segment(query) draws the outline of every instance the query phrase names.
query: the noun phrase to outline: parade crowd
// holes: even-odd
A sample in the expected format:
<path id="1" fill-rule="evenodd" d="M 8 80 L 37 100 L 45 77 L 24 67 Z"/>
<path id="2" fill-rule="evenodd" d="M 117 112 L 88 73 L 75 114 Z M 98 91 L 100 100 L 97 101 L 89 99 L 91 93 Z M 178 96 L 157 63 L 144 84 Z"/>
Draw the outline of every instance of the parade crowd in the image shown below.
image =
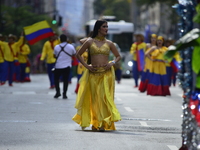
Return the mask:
<path id="1" fill-rule="evenodd" d="M 0 84 L 1 86 L 5 84 L 8 79 L 8 82 L 9 86 L 13 86 L 13 81 L 18 82 L 30 82 L 30 62 L 28 58 L 28 56 L 30 53 L 30 49 L 28 45 L 27 46 L 26 41 L 22 32 L 22 34 L 18 41 L 17 40 L 16 42 L 17 38 L 15 35 L 9 34 L 6 42 L 6 37 L 1 34 L 0 35 Z"/>
<path id="2" fill-rule="evenodd" d="M 67 95 L 68 83 L 71 83 L 73 68 L 75 68 L 77 79 L 77 84 L 75 92 L 77 94 L 75 106 L 77 112 L 72 119 L 81 126 L 83 130 L 92 124 L 92 130 L 98 131 L 115 130 L 114 122 L 121 120 L 121 117 L 114 102 L 114 96 L 115 82 L 120 83 L 122 70 L 121 63 L 121 57 L 119 48 L 116 43 L 106 39 L 108 28 L 107 20 L 97 20 L 95 24 L 94 29 L 90 36 L 79 40 L 79 45 L 75 46 L 68 41 L 66 35 L 64 34 L 59 35 L 55 33 L 45 42 L 41 50 L 40 61 L 45 62 L 47 67 L 47 72 L 49 80 L 50 89 L 55 89 L 56 93 L 53 98 L 57 98 L 61 96 L 61 91 L 59 85 L 60 81 L 63 81 L 62 99 L 68 99 Z M 145 43 L 144 38 L 142 34 L 135 34 L 135 41 L 130 48 L 130 53 L 132 56 L 133 66 L 132 68 L 133 78 L 135 82 L 135 88 L 138 88 L 140 92 L 147 92 L 147 95 L 158 96 L 165 96 L 170 95 L 169 87 L 176 84 L 176 75 L 179 68 L 178 64 L 181 59 L 178 53 L 171 59 L 166 59 L 164 56 L 168 50 L 167 46 L 174 44 L 169 41 L 165 41 L 163 37 L 152 34 L 150 38 L 151 43 Z M 7 42 L 4 36 L 0 35 L 0 81 L 2 87 L 8 79 L 9 86 L 13 86 L 13 81 L 20 82 L 30 81 L 30 65 L 28 57 L 30 53 L 30 49 L 26 42 L 23 31 L 18 41 L 16 37 L 12 34 L 8 35 Z"/>
<path id="3" fill-rule="evenodd" d="M 131 49 L 130 47 L 130 52 L 133 56 L 133 67 L 132 71 L 133 73 L 133 77 L 135 81 L 135 85 L 134 87 L 139 89 L 140 92 L 144 92 L 146 91 L 148 95 L 157 96 L 155 95 L 164 96 L 170 95 L 170 91 L 169 88 L 171 84 L 176 85 L 176 75 L 178 71 L 179 67 L 179 63 L 181 60 L 180 56 L 177 52 L 172 59 L 166 59 L 164 56 L 167 51 L 169 46 L 173 44 L 173 41 L 169 40 L 167 41 L 166 42 L 162 36 L 157 36 L 156 34 L 152 34 L 150 39 L 151 43 L 146 43 L 145 44 L 143 35 L 139 34 L 135 35 L 136 42 L 132 44 Z M 141 79 L 139 84 L 138 81 L 139 77 Z"/>
<path id="4" fill-rule="evenodd" d="M 141 34 L 135 34 L 135 41 L 130 48 L 130 53 L 133 57 L 133 66 L 132 68 L 133 78 L 135 82 L 135 88 L 138 88 L 140 92 L 147 92 L 147 95 L 151 95 L 153 96 L 158 95 L 163 96 L 170 95 L 169 87 L 172 85 L 175 86 L 176 84 L 176 75 L 178 71 L 178 64 L 181 59 L 178 53 L 170 60 L 166 60 L 164 57 L 165 52 L 167 51 L 169 46 L 173 44 L 173 40 L 166 40 L 166 42 L 162 36 L 157 36 L 156 34 L 152 34 L 150 38 L 151 43 L 144 43 L 144 36 Z M 26 40 L 22 34 L 18 41 L 16 36 L 11 34 L 6 37 L 0 34 L 0 85 L 4 85 L 8 79 L 9 86 L 13 86 L 13 82 L 30 82 L 30 69 L 31 65 L 28 57 L 31 52 Z M 54 49 L 56 45 L 60 44 L 60 40 L 57 34 L 53 35 L 44 44 L 39 57 L 40 61 L 46 64 L 49 81 L 50 85 L 49 88 L 54 89 L 55 87 L 54 74 L 52 70 L 55 66 L 56 59 L 54 55 Z M 68 79 L 68 83 L 70 83 L 73 76 L 73 72 L 75 72 L 77 79 L 77 85 L 74 93 L 78 93 L 79 86 L 79 81 L 85 69 L 85 67 L 79 62 L 75 56 L 72 56 L 72 66 L 70 67 L 70 71 Z M 121 61 L 114 63 L 115 74 L 117 83 L 121 83 L 122 71 L 122 62 Z M 77 52 L 85 41 L 84 37 L 77 46 L 73 46 L 75 48 Z M 89 61 L 88 60 L 88 53 L 86 50 L 82 55 L 85 62 Z M 110 52 L 109 60 L 112 60 L 114 56 Z M 114 43 L 119 52 L 120 52 L 120 49 L 116 43 Z M 60 77 L 60 81 L 63 81 L 63 77 Z"/>

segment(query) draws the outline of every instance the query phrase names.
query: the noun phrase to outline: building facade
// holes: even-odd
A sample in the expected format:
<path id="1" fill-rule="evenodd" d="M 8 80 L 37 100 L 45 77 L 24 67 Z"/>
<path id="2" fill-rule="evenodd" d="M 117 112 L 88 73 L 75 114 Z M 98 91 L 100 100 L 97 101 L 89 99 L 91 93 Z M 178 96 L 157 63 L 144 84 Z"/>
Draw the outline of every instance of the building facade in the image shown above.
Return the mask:
<path id="1" fill-rule="evenodd" d="M 68 34 L 76 36 L 86 36 L 85 33 L 85 26 L 86 22 L 92 19 L 93 19 L 93 1 L 95 0 L 72 0 L 74 1 L 68 0 L 57 0 L 56 5 L 57 3 L 57 8 L 59 12 L 63 19 L 63 25 L 62 30 L 66 30 Z"/>
<path id="2" fill-rule="evenodd" d="M 177 26 L 177 24 L 172 24 L 172 18 L 171 20 L 172 12 L 172 7 L 169 6 L 164 3 L 161 3 L 157 2 L 157 3 L 151 6 L 149 6 L 143 5 L 142 7 L 138 7 L 136 10 L 132 11 L 132 17 L 133 22 L 135 25 L 135 32 L 137 33 L 141 33 L 145 36 L 146 40 L 144 41 L 149 42 L 149 35 L 153 33 L 160 35 L 167 39 L 175 39 L 177 36 L 176 30 Z M 132 10 L 134 6 L 132 6 Z"/>

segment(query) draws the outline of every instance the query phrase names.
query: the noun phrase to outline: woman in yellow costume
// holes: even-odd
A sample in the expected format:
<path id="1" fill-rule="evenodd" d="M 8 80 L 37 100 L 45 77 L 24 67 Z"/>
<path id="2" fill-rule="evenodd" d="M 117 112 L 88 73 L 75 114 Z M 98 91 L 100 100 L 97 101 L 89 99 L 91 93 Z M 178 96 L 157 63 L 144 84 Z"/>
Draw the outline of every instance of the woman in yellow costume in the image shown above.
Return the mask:
<path id="1" fill-rule="evenodd" d="M 139 87 L 139 91 L 141 92 L 145 92 L 147 89 L 147 87 L 149 79 L 150 76 L 149 71 L 152 67 L 153 63 L 152 65 L 152 61 L 150 57 L 149 57 L 150 55 L 149 52 L 151 48 L 151 47 L 156 46 L 157 35 L 156 34 L 152 34 L 151 37 L 151 43 L 146 44 L 147 46 L 146 54 L 149 54 L 149 55 L 145 55 L 145 65 L 144 69 L 142 73 L 141 80 Z"/>
<path id="2" fill-rule="evenodd" d="M 110 41 L 105 38 L 107 34 L 108 30 L 108 26 L 106 20 L 97 20 L 94 26 L 93 33 L 92 37 L 87 39 L 87 41 L 85 42 L 77 53 L 77 57 L 82 64 L 83 64 L 86 69 L 80 81 L 80 85 L 75 106 L 77 113 L 72 119 L 81 126 L 83 130 L 91 124 L 92 126 L 92 130 L 97 130 L 101 131 L 108 130 L 115 130 L 114 122 L 121 120 L 121 117 L 118 111 L 114 102 L 115 75 L 113 65 L 121 59 L 121 58 L 114 44 Z M 86 63 L 81 56 L 86 50 L 88 48 L 88 62 L 91 62 L 91 64 Z M 115 59 L 109 63 L 109 54 L 111 50 L 115 56 Z"/>
<path id="3" fill-rule="evenodd" d="M 144 68 L 145 62 L 145 58 L 146 44 L 144 41 L 144 36 L 141 34 L 137 34 L 135 35 L 136 41 L 136 42 L 132 44 L 132 45 L 130 49 L 130 54 L 134 55 L 133 56 L 133 65 L 132 69 L 133 77 L 135 81 L 135 85 L 134 88 L 137 88 L 138 86 L 138 79 L 139 79 Z"/>
<path id="4" fill-rule="evenodd" d="M 166 63 L 167 63 L 165 59 L 164 58 L 164 54 L 167 50 L 167 47 L 163 46 L 164 42 L 164 38 L 161 36 L 160 35 L 157 39 L 157 46 L 158 47 L 154 46 L 149 50 L 151 52 L 151 56 L 153 63 L 152 69 L 151 69 L 149 74 L 150 74 L 149 82 L 147 88 L 147 95 L 151 95 L 154 96 L 158 95 L 163 96 L 170 95 L 169 87 L 168 82 L 168 78 L 166 68 Z"/>
<path id="5" fill-rule="evenodd" d="M 18 48 L 18 58 L 20 65 L 19 64 L 20 68 L 19 66 L 19 72 L 16 77 L 17 80 L 21 82 L 24 82 L 25 80 L 26 75 L 26 71 L 28 56 L 29 55 L 31 51 L 30 52 L 30 47 L 29 47 L 27 43 L 26 45 L 26 40 L 24 39 L 23 38 L 23 42 L 21 46 L 19 47 Z"/>
<path id="6" fill-rule="evenodd" d="M 180 70 L 180 66 L 179 62 L 181 61 L 181 58 L 179 52 L 176 52 L 172 59 L 168 61 L 170 62 L 166 64 L 168 77 L 169 85 L 170 87 L 172 82 L 175 87 L 176 83 L 176 76 L 178 72 L 179 68 Z M 166 40 L 165 45 L 167 47 L 168 47 L 174 44 L 174 41 L 172 40 Z"/>

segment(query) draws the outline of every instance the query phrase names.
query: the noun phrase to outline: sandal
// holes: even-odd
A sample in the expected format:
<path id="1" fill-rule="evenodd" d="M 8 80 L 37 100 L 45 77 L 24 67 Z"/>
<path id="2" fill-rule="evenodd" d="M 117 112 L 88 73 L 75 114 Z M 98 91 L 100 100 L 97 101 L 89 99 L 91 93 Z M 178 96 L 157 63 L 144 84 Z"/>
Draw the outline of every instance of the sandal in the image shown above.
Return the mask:
<path id="1" fill-rule="evenodd" d="M 84 130 L 85 130 L 86 127 L 81 127 L 83 131 Z"/>
<path id="2" fill-rule="evenodd" d="M 97 131 L 98 129 L 93 126 L 92 127 L 92 131 Z"/>

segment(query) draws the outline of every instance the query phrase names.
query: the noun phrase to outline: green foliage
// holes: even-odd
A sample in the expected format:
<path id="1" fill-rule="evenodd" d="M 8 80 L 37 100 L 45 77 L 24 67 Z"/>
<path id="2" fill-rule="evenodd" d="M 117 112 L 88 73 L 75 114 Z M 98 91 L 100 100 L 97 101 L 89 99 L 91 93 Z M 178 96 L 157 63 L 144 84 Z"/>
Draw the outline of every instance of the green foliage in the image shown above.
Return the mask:
<path id="1" fill-rule="evenodd" d="M 158 2 L 160 3 L 164 3 L 171 6 L 175 4 L 177 2 L 173 0 L 136 0 L 137 4 L 141 5 L 145 5 L 150 6 L 148 5 L 153 5 Z"/>
<path id="2" fill-rule="evenodd" d="M 102 1 L 103 0 L 95 0 L 93 4 L 94 8 L 94 10 L 95 14 L 100 15 L 102 15 L 106 8 L 106 7 Z"/>
<path id="3" fill-rule="evenodd" d="M 117 19 L 120 20 L 130 21 L 130 3 L 129 1 L 131 0 L 95 0 L 94 3 L 94 10 L 95 14 L 100 15 L 111 15 L 116 16 Z"/>
<path id="4" fill-rule="evenodd" d="M 170 6 L 168 7 L 171 8 L 172 8 L 173 5 L 177 3 L 177 1 L 173 0 L 136 0 L 137 4 L 140 5 L 145 5 L 146 7 L 150 7 L 156 4 L 156 3 L 160 3 L 166 5 Z M 168 12 L 164 12 L 170 14 L 168 15 L 169 17 L 168 16 L 169 21 L 173 24 L 177 24 L 178 16 L 175 10 L 176 9 L 169 9 L 171 10 Z"/>
<path id="5" fill-rule="evenodd" d="M 14 7 L 5 6 L 2 6 L 2 17 L 1 15 L 4 25 L 3 23 L 3 27 L 1 27 L 1 34 L 6 35 L 13 34 L 19 37 L 20 36 L 22 31 L 23 31 L 23 27 L 28 26 L 40 21 L 46 20 L 54 31 L 57 31 L 57 26 L 51 24 L 52 18 L 51 18 L 46 15 L 39 15 L 34 13 L 30 11 L 32 9 L 28 6 Z M 30 46 L 31 50 L 31 56 L 33 57 L 37 54 L 41 52 L 43 45 L 44 41 L 46 41 L 46 39 L 35 44 Z"/>
<path id="6" fill-rule="evenodd" d="M 200 74 L 200 38 L 198 38 L 197 42 L 199 42 L 199 45 L 194 47 L 193 54 L 193 58 L 192 63 L 193 69 L 196 74 Z"/>
<path id="7" fill-rule="evenodd" d="M 166 58 L 172 58 L 176 52 L 185 50 L 185 49 L 189 47 L 193 47 L 192 60 L 192 68 L 193 70 L 197 75 L 196 87 L 200 88 L 200 56 L 200 30 L 198 29 L 193 29 L 193 30 L 189 32 L 177 41 L 174 46 L 170 46 L 169 49 L 165 55 Z"/>
<path id="8" fill-rule="evenodd" d="M 165 55 L 165 57 L 169 58 L 174 56 L 175 53 L 182 50 L 186 49 L 188 47 L 199 47 L 200 45 L 200 30 L 198 29 L 193 29 L 181 38 L 178 40 L 177 41 L 174 45 L 175 46 L 171 46 L 167 49 L 169 49 Z"/>
<path id="9" fill-rule="evenodd" d="M 199 3 L 196 7 L 196 12 L 198 13 L 194 16 L 193 21 L 200 24 L 200 5 Z"/>
<path id="10" fill-rule="evenodd" d="M 24 6 L 15 8 L 13 7 L 3 6 L 2 10 L 3 14 L 3 19 L 5 23 L 4 26 L 2 34 L 6 35 L 11 33 L 19 36 L 23 29 L 23 27 L 28 26 L 40 21 L 47 20 L 51 26 L 54 30 L 57 30 L 57 27 L 52 25 L 51 24 L 51 18 L 45 15 L 39 15 L 31 12 L 29 6 Z"/>

